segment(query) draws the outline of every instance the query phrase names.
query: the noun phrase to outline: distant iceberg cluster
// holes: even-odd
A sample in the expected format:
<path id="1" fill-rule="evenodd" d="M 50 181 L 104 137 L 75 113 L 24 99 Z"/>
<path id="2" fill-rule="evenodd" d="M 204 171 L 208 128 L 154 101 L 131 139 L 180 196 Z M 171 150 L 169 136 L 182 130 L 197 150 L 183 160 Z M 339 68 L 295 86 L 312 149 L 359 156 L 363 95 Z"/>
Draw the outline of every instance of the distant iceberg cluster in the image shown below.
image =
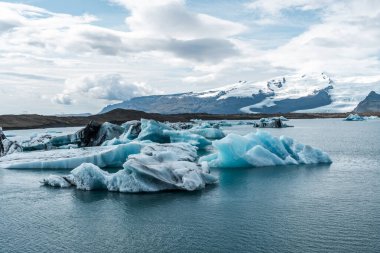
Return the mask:
<path id="1" fill-rule="evenodd" d="M 306 164 L 331 163 L 329 156 L 323 151 L 299 143 L 288 137 L 277 138 L 264 131 L 257 131 L 244 136 L 233 134 L 226 135 L 221 127 L 229 127 L 234 125 L 253 124 L 252 122 L 206 122 L 199 120 L 189 122 L 171 123 L 142 119 L 138 121 L 129 121 L 120 126 L 115 124 L 90 122 L 87 126 L 73 134 L 51 136 L 47 134 L 34 136 L 22 142 L 10 141 L 2 134 L 2 150 L 6 147 L 7 152 L 2 151 L 2 156 L 0 160 L 0 168 L 13 169 L 66 169 L 71 171 L 67 176 L 50 175 L 42 180 L 43 185 L 62 188 L 73 187 L 83 190 L 105 190 L 123 192 L 152 192 L 166 190 L 185 190 L 190 191 L 202 189 L 208 185 L 217 183 L 218 179 L 210 173 L 209 168 L 220 168 L 255 167 Z M 103 169 L 112 168 L 123 168 L 115 173 L 110 173 Z M 9 148 L 11 142 L 14 148 Z"/>
<path id="2" fill-rule="evenodd" d="M 344 119 L 346 121 L 357 121 L 372 120 L 376 120 L 380 118 L 377 116 L 363 116 L 363 117 L 357 114 L 351 114 Z"/>

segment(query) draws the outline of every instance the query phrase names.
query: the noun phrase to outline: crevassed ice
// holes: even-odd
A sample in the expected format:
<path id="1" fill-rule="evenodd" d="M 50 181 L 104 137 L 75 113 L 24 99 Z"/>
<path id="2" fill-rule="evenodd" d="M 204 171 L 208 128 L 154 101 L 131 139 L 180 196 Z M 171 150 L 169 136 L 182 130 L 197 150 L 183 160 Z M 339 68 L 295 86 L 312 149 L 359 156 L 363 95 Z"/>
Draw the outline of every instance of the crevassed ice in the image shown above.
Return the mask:
<path id="1" fill-rule="evenodd" d="M 141 149 L 141 154 L 131 155 L 123 165 L 123 169 L 113 174 L 109 173 L 90 163 L 85 163 L 71 171 L 71 174 L 62 179 L 79 189 L 86 190 L 104 190 L 124 192 L 152 192 L 166 190 L 186 190 L 190 191 L 202 189 L 208 184 L 212 184 L 217 182 L 217 178 L 210 174 L 206 162 L 202 165 L 195 163 L 197 157 L 196 148 L 186 143 L 177 143 L 173 144 L 150 144 Z M 67 186 L 55 177 L 49 176 L 42 181 L 42 184 L 57 187 L 65 187 Z"/>
<path id="2" fill-rule="evenodd" d="M 307 164 L 330 163 L 332 162 L 328 154 L 316 148 L 296 142 L 291 138 L 282 136 L 279 138 L 275 137 L 264 131 L 258 131 L 255 133 L 251 133 L 244 136 L 233 134 L 228 134 L 225 138 L 213 142 L 213 145 L 216 150 L 216 153 L 206 156 L 200 158 L 200 161 L 207 162 L 210 167 L 256 167 L 269 166 L 286 165 Z"/>

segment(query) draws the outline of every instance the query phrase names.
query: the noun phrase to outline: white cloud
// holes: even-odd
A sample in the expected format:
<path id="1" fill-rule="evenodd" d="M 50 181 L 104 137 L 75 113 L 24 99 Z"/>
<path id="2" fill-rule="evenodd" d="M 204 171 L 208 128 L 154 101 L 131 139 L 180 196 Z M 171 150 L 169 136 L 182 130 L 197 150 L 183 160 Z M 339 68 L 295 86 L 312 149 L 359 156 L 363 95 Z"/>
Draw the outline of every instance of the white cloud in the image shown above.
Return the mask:
<path id="1" fill-rule="evenodd" d="M 66 80 L 65 84 L 66 88 L 62 94 L 58 94 L 53 101 L 63 104 L 70 104 L 72 101 L 72 96 L 78 95 L 87 97 L 95 99 L 101 99 L 115 101 L 120 101 L 127 100 L 134 97 L 138 96 L 142 96 L 149 95 L 153 93 L 158 93 L 157 91 L 143 83 L 128 83 L 122 75 L 118 74 L 104 74 L 100 75 L 92 75 L 82 76 L 78 78 Z M 65 103 L 62 101 L 67 101 L 70 103 Z"/>
<path id="2" fill-rule="evenodd" d="M 367 76 L 378 75 L 380 67 L 380 19 L 380 2 L 375 0 L 291 0 L 287 1 L 271 0 L 252 1 L 248 6 L 239 4 L 217 17 L 194 11 L 193 6 L 184 0 L 112 0 L 122 8 L 126 8 L 129 14 L 125 20 L 126 29 L 120 30 L 100 26 L 95 16 L 57 13 L 29 5 L 0 2 L 0 86 L 8 95 L 2 97 L 4 104 L 12 104 L 16 100 L 30 111 L 35 110 L 52 113 L 63 112 L 97 112 L 110 100 L 122 100 L 137 96 L 160 92 L 167 93 L 207 89 L 243 80 L 257 81 L 292 72 L 326 71 L 338 77 Z M 310 13 L 317 16 L 295 32 L 281 22 L 294 18 L 288 13 L 306 15 Z M 216 13 L 214 3 L 205 3 L 205 13 Z M 8 113 L 17 106 L 1 106 L 0 113 Z M 277 34 L 288 34 L 277 42 Z M 35 93 L 51 98 L 43 101 Z M 233 22 L 219 17 L 235 17 Z M 154 85 L 152 89 L 143 83 Z M 76 106 L 65 107 L 68 103 Z M 47 105 L 51 99 L 55 103 Z"/>
<path id="3" fill-rule="evenodd" d="M 321 23 L 311 26 L 308 30 L 292 39 L 287 43 L 272 51 L 266 54 L 266 59 L 271 62 L 273 66 L 285 66 L 293 68 L 300 72 L 323 71 L 331 72 L 341 76 L 366 75 L 370 75 L 377 74 L 380 67 L 380 60 L 378 56 L 380 55 L 380 2 L 375 0 L 368 0 L 366 1 L 347 1 L 331 3 L 330 5 L 325 6 L 324 15 Z"/>
<path id="4" fill-rule="evenodd" d="M 69 105 L 73 104 L 74 101 L 73 100 L 68 94 L 58 94 L 54 96 L 51 100 L 53 103 L 65 105 Z"/>
<path id="5" fill-rule="evenodd" d="M 191 12 L 186 8 L 185 1 L 179 0 L 144 0 L 140 1 L 130 0 L 112 0 L 124 6 L 131 11 L 131 16 L 126 18 L 126 22 L 131 31 L 137 35 L 143 37 L 168 38 L 172 38 L 180 40 L 188 40 L 204 38 L 216 38 L 223 39 L 227 37 L 239 34 L 245 31 L 246 27 L 241 24 L 221 19 L 205 14 Z"/>
<path id="6" fill-rule="evenodd" d="M 270 15 L 279 15 L 282 11 L 292 9 L 296 9 L 305 11 L 310 10 L 314 10 L 321 9 L 334 2 L 334 0 L 285 0 L 287 1 L 281 0 L 256 0 L 247 4 L 248 8 L 259 11 L 263 14 Z"/>

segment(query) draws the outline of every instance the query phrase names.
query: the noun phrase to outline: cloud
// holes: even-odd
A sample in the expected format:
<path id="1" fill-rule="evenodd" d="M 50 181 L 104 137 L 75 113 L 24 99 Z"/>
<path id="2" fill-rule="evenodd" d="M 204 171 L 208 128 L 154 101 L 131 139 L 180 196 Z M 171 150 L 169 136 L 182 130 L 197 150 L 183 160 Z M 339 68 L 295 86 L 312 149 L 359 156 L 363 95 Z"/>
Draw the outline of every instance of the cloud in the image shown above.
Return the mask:
<path id="1" fill-rule="evenodd" d="M 296 9 L 304 11 L 321 9 L 334 2 L 334 0 L 289 0 L 285 1 L 281 0 L 256 0 L 251 2 L 246 5 L 249 9 L 255 10 L 265 15 L 279 15 L 283 11 L 291 9 Z"/>
<path id="2" fill-rule="evenodd" d="M 56 95 L 50 100 L 54 103 L 64 105 L 72 105 L 74 101 L 68 94 L 58 94 Z"/>
<path id="3" fill-rule="evenodd" d="M 113 0 L 117 8 L 126 8 L 125 23 L 102 28 L 103 22 L 90 14 L 77 15 L 53 12 L 29 5 L 0 2 L 0 73 L 1 88 L 5 89 L 8 95 L 3 97 L 5 106 L 0 108 L 0 114 L 17 107 L 33 108 L 55 114 L 57 109 L 69 112 L 97 111 L 109 101 L 118 101 L 141 95 L 157 94 L 157 90 L 143 84 L 152 84 L 164 93 L 199 91 L 233 83 L 239 80 L 261 81 L 275 76 L 297 72 L 327 72 L 333 74 L 338 81 L 340 77 L 376 76 L 380 67 L 380 13 L 379 1 L 373 0 L 356 1 L 352 0 L 262 0 L 252 1 L 247 5 L 235 0 L 228 3 L 229 8 L 220 2 L 196 4 L 183 0 Z M 31 98 L 31 94 L 40 94 L 50 98 L 43 101 L 39 97 Z M 60 104 L 76 104 L 67 109 Z M 16 99 L 21 105 L 10 106 Z M 51 99 L 55 104 L 44 104 Z M 220 13 L 222 7 L 227 10 Z"/>
<path id="4" fill-rule="evenodd" d="M 244 25 L 238 23 L 225 20 L 204 14 L 191 12 L 186 8 L 185 1 L 179 0 L 144 0 L 140 1 L 128 0 L 113 0 L 125 7 L 131 12 L 130 16 L 126 18 L 126 22 L 131 31 L 136 34 L 143 37 L 161 37 L 172 38 L 182 40 L 188 40 L 204 38 L 225 38 L 242 33 L 247 29 Z"/>
<path id="5" fill-rule="evenodd" d="M 127 57 L 142 53 L 159 51 L 180 59 L 189 61 L 214 62 L 238 55 L 238 50 L 229 38 L 244 31 L 245 27 L 240 24 L 216 18 L 208 15 L 189 12 L 186 8 L 184 1 L 152 1 L 153 4 L 143 1 L 122 1 L 124 6 L 130 10 L 132 14 L 125 20 L 130 30 L 125 32 L 97 26 L 92 23 L 98 19 L 91 15 L 76 16 L 50 12 L 46 10 L 27 5 L 19 4 L 0 3 L 1 12 L 0 21 L 0 32 L 4 32 L 0 39 L 0 52 L 16 52 L 41 56 L 51 56 L 66 57 L 75 53 L 80 56 L 87 56 L 96 54 L 110 56 Z M 185 50 L 192 53 L 183 52 Z"/>
<path id="6" fill-rule="evenodd" d="M 313 25 L 303 33 L 293 38 L 285 44 L 267 53 L 265 57 L 274 66 L 285 66 L 293 68 L 300 72 L 321 71 L 325 71 L 345 76 L 350 75 L 370 75 L 377 74 L 380 67 L 380 60 L 378 56 L 380 55 L 380 2 L 375 0 L 368 0 L 366 1 L 345 1 L 332 3 L 325 7 L 324 13 L 322 21 L 318 24 Z"/>
<path id="7" fill-rule="evenodd" d="M 101 99 L 111 101 L 123 101 L 135 97 L 148 95 L 159 92 L 143 83 L 129 83 L 121 74 L 100 74 L 98 75 L 88 75 L 73 79 L 66 80 L 65 84 L 66 88 L 64 92 L 54 97 L 53 101 L 62 104 L 71 104 L 73 96 L 83 96 L 95 99 Z"/>

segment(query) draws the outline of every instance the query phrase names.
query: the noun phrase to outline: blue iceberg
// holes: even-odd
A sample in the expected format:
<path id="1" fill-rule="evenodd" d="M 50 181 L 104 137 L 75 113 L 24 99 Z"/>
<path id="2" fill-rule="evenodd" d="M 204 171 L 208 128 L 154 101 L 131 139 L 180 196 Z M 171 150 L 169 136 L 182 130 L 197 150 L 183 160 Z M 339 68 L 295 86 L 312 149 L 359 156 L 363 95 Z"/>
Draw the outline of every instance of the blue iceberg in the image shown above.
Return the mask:
<path id="1" fill-rule="evenodd" d="M 278 138 L 271 135 L 267 132 L 259 131 L 252 133 L 243 136 L 235 134 L 230 134 L 220 140 L 213 141 L 213 146 L 217 152 L 200 158 L 199 162 L 207 162 L 210 167 L 259 167 L 268 166 L 289 165 L 306 164 L 331 163 L 331 160 L 328 154 L 316 148 L 296 142 L 291 138 L 282 136 Z"/>
<path id="2" fill-rule="evenodd" d="M 83 163 L 92 163 L 100 167 L 121 167 L 128 157 L 130 155 L 139 153 L 143 145 L 139 143 L 130 143 L 121 145 L 104 147 L 94 147 L 70 149 L 60 149 L 45 151 L 24 152 L 14 153 L 0 158 L 0 168 L 13 169 L 73 169 L 82 164 Z"/>
<path id="3" fill-rule="evenodd" d="M 348 121 L 362 121 L 366 120 L 364 118 L 357 114 L 351 114 L 343 120 Z"/>

